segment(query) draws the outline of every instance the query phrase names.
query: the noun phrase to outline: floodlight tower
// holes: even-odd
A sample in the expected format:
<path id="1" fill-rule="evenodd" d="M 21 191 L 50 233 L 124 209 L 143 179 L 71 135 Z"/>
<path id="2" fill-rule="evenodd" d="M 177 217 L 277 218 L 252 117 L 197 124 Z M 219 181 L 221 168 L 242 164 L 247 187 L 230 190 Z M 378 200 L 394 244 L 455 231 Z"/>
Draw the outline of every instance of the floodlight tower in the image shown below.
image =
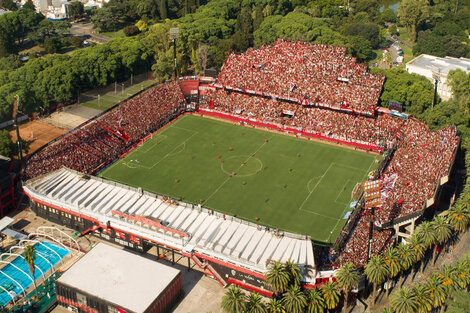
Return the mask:
<path id="1" fill-rule="evenodd" d="M 369 261 L 371 254 L 373 230 L 375 219 L 375 208 L 381 205 L 381 190 L 380 180 L 375 180 L 373 181 L 368 181 L 363 184 L 364 190 L 364 207 L 366 210 L 369 209 L 371 210 L 371 214 L 369 224 L 369 236 L 367 257 L 367 261 Z"/>
<path id="2" fill-rule="evenodd" d="M 17 115 L 19 103 L 19 95 L 16 95 L 16 98 L 13 107 L 13 115 L 14 123 L 16 130 L 17 140 L 18 150 L 18 154 L 20 162 L 21 165 L 23 161 L 22 149 L 22 146 L 21 139 L 19 131 L 19 127 L 17 119 Z"/>
<path id="3" fill-rule="evenodd" d="M 174 41 L 173 42 L 174 50 L 174 77 L 176 81 L 177 75 L 177 68 L 176 49 L 176 41 L 178 37 L 179 39 L 179 28 L 170 28 L 170 40 Z"/>
<path id="4" fill-rule="evenodd" d="M 438 84 L 440 81 L 440 68 L 433 66 L 432 71 L 432 76 L 434 80 L 434 95 L 433 99 L 432 108 L 436 105 L 437 99 L 437 94 Z"/>

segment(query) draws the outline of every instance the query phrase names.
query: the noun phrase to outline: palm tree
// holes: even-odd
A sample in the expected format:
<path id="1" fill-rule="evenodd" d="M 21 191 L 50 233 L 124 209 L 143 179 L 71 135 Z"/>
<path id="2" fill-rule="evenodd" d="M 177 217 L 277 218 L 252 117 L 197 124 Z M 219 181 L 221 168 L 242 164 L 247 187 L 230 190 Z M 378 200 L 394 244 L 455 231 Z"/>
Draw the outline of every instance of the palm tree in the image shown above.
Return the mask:
<path id="1" fill-rule="evenodd" d="M 449 209 L 448 215 L 448 219 L 450 224 L 455 231 L 460 232 L 464 232 L 467 228 L 469 221 L 470 216 L 469 218 L 470 213 L 468 209 L 464 205 L 458 204 L 456 204 Z"/>
<path id="2" fill-rule="evenodd" d="M 289 274 L 284 266 L 279 262 L 275 262 L 268 270 L 266 277 L 266 283 L 267 287 L 273 291 L 275 295 L 278 295 L 286 290 L 289 284 Z"/>
<path id="3" fill-rule="evenodd" d="M 443 284 L 443 279 L 437 274 L 432 274 L 426 281 L 425 285 L 429 293 L 432 306 L 436 308 L 440 307 L 444 302 L 447 296 L 445 287 Z"/>
<path id="4" fill-rule="evenodd" d="M 222 299 L 221 306 L 225 313 L 244 313 L 246 308 L 245 297 L 242 291 L 237 286 L 233 286 L 229 288 L 225 294 Z"/>
<path id="5" fill-rule="evenodd" d="M 247 300 L 246 311 L 248 313 L 266 313 L 267 311 L 265 304 L 262 301 L 262 299 L 260 295 L 256 293 L 250 293 Z"/>
<path id="6" fill-rule="evenodd" d="M 373 292 L 372 303 L 375 303 L 377 286 L 385 281 L 389 274 L 389 270 L 384 261 L 383 257 L 381 255 L 377 255 L 372 257 L 366 265 L 364 271 L 366 275 L 368 280 L 373 283 Z"/>
<path id="7" fill-rule="evenodd" d="M 425 313 L 432 310 L 432 300 L 430 296 L 429 290 L 424 286 L 426 285 L 417 284 L 412 290 L 413 293 L 416 298 L 417 303 L 418 307 L 417 309 L 417 313 Z"/>
<path id="8" fill-rule="evenodd" d="M 423 244 L 425 251 L 430 247 L 435 244 L 436 240 L 435 234 L 434 227 L 429 221 L 423 221 L 416 229 L 416 234 L 420 239 Z M 421 265 L 421 272 L 425 271 L 424 270 L 425 262 L 426 264 L 425 259 L 423 259 Z"/>
<path id="9" fill-rule="evenodd" d="M 433 264 L 435 264 L 437 257 L 437 250 L 438 244 L 442 246 L 447 240 L 451 237 L 452 233 L 450 225 L 447 223 L 446 219 L 442 216 L 436 216 L 431 224 L 433 225 L 435 233 L 436 243 L 434 246 L 433 257 Z"/>
<path id="10" fill-rule="evenodd" d="M 465 259 L 460 261 L 454 266 L 455 276 L 457 280 L 457 284 L 460 288 L 465 289 L 470 283 L 470 269 L 469 262 Z"/>
<path id="11" fill-rule="evenodd" d="M 340 296 L 341 294 L 339 289 L 336 283 L 330 281 L 325 284 L 322 285 L 321 288 L 327 309 L 331 310 L 336 308 L 338 305 L 340 300 Z"/>
<path id="12" fill-rule="evenodd" d="M 416 258 L 416 254 L 412 247 L 414 247 L 410 244 L 406 244 L 402 243 L 397 247 L 397 252 L 399 259 L 400 267 L 401 273 L 402 271 L 402 276 L 400 279 L 399 283 L 400 285 L 403 281 L 405 277 L 404 272 L 406 272 L 413 264 Z"/>
<path id="13" fill-rule="evenodd" d="M 39 300 L 39 296 L 35 280 L 35 276 L 34 271 L 35 273 L 35 267 L 36 251 L 34 246 L 33 245 L 29 245 L 24 248 L 23 252 L 23 256 L 25 260 L 28 265 L 32 278 L 35 291 L 36 291 L 36 296 Z"/>
<path id="14" fill-rule="evenodd" d="M 285 264 L 285 268 L 287 273 L 288 273 L 290 278 L 290 282 L 296 285 L 300 285 L 300 281 L 303 277 L 302 272 L 298 264 L 290 260 L 288 260 Z"/>
<path id="15" fill-rule="evenodd" d="M 425 251 L 426 249 L 423 240 L 415 233 L 407 240 L 409 245 L 413 251 L 413 263 L 422 262 L 420 266 L 423 266 L 424 260 L 423 259 L 425 255 Z M 414 270 L 414 273 L 416 273 L 416 270 Z"/>
<path id="16" fill-rule="evenodd" d="M 382 313 L 395 313 L 395 312 L 392 308 L 388 306 L 388 307 L 383 308 L 381 312 Z"/>
<path id="17" fill-rule="evenodd" d="M 281 301 L 278 300 L 274 298 L 268 303 L 267 308 L 267 312 L 272 313 L 286 313 L 286 312 L 281 302 Z"/>
<path id="18" fill-rule="evenodd" d="M 343 311 L 345 311 L 349 305 L 349 294 L 352 289 L 358 285 L 359 279 L 359 274 L 357 270 L 352 263 L 346 263 L 337 271 L 337 275 L 336 277 L 338 286 L 344 291 L 345 295 L 345 303 L 343 307 Z"/>
<path id="19" fill-rule="evenodd" d="M 457 285 L 457 280 L 455 276 L 455 270 L 452 266 L 448 265 L 444 265 L 441 271 L 438 275 L 440 276 L 438 277 L 443 279 L 442 285 L 445 286 L 447 294 L 451 293 L 456 289 Z"/>
<path id="20" fill-rule="evenodd" d="M 308 291 L 307 296 L 307 308 L 306 312 L 309 313 L 322 313 L 325 311 L 326 307 L 325 299 L 324 299 L 322 291 L 319 289 L 315 288 Z"/>
<path id="21" fill-rule="evenodd" d="M 307 298 L 298 285 L 294 285 L 290 287 L 289 287 L 285 293 L 283 294 L 282 303 L 283 304 L 286 311 L 286 312 L 293 313 L 301 313 L 306 306 L 307 304 Z"/>
<path id="22" fill-rule="evenodd" d="M 397 248 L 393 247 L 391 247 L 386 251 L 384 255 L 384 259 L 385 263 L 388 268 L 389 272 L 389 274 L 388 278 L 393 280 L 401 271 L 402 269 L 401 265 L 400 258 Z"/>
<path id="23" fill-rule="evenodd" d="M 395 292 L 391 296 L 391 301 L 390 299 L 391 306 L 396 313 L 417 313 L 418 305 L 415 294 L 408 288 L 404 287 Z"/>

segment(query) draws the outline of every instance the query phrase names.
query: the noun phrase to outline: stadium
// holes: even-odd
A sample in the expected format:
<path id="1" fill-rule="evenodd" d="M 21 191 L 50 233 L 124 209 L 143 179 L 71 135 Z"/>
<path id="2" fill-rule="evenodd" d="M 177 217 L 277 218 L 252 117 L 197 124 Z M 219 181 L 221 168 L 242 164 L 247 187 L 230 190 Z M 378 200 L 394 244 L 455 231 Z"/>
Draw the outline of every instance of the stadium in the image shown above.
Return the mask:
<path id="1" fill-rule="evenodd" d="M 104 239 L 144 252 L 153 247 L 171 252 L 172 260 L 186 258 L 189 268 L 193 263 L 224 285 L 231 283 L 267 295 L 273 295 L 264 285 L 265 272 L 273 261 L 295 261 L 304 271 L 303 284 L 309 288 L 333 278 L 336 268 L 347 261 L 362 267 L 369 256 L 377 254 L 393 244 L 409 237 L 420 217 L 439 200 L 441 186 L 449 180 L 459 141 L 454 126 L 431 132 L 423 122 L 403 113 L 377 107 L 385 77 L 368 72 L 367 66 L 346 55 L 346 48 L 280 40 L 271 45 L 248 49 L 244 54 L 229 54 L 216 80 L 204 77 L 185 77 L 148 88 L 98 115 L 44 146 L 29 158 L 23 174 L 23 187 L 37 215 L 85 234 L 92 233 Z M 373 183 L 377 202 L 372 206 L 365 205 L 362 184 L 367 181 Z M 322 246 L 330 249 L 313 249 Z"/>

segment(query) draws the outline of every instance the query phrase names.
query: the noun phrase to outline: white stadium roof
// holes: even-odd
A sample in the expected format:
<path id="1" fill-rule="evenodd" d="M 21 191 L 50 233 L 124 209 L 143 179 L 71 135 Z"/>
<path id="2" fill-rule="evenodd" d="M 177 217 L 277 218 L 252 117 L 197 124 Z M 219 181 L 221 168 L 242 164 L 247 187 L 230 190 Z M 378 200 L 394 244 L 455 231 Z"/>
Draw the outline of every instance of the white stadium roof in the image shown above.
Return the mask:
<path id="1" fill-rule="evenodd" d="M 277 233 L 273 230 L 226 215 L 181 202 L 170 203 L 159 196 L 134 188 L 93 176 L 89 176 L 66 168 L 62 169 L 31 179 L 24 184 L 24 189 L 30 196 L 65 209 L 94 218 L 104 225 L 109 222 L 112 226 L 135 235 L 176 248 L 190 254 L 195 252 L 263 274 L 266 270 L 270 261 L 293 261 L 309 270 L 304 281 L 315 282 L 315 268 L 313 248 L 310 237 L 283 233 Z M 139 221 L 138 218 L 148 221 L 161 221 L 166 227 L 161 228 L 153 227 Z"/>

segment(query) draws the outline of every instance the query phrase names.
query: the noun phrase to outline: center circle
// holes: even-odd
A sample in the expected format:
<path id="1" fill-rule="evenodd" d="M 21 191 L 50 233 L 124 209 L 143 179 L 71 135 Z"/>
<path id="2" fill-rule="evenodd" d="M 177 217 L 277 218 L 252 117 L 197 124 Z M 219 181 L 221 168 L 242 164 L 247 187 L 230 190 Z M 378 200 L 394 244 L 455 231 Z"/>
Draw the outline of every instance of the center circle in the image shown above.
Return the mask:
<path id="1" fill-rule="evenodd" d="M 227 158 L 223 160 L 221 167 L 222 171 L 227 174 L 232 174 L 236 177 L 242 177 L 251 176 L 257 174 L 263 167 L 263 163 L 259 159 L 255 157 L 251 157 L 248 155 L 235 155 Z"/>

